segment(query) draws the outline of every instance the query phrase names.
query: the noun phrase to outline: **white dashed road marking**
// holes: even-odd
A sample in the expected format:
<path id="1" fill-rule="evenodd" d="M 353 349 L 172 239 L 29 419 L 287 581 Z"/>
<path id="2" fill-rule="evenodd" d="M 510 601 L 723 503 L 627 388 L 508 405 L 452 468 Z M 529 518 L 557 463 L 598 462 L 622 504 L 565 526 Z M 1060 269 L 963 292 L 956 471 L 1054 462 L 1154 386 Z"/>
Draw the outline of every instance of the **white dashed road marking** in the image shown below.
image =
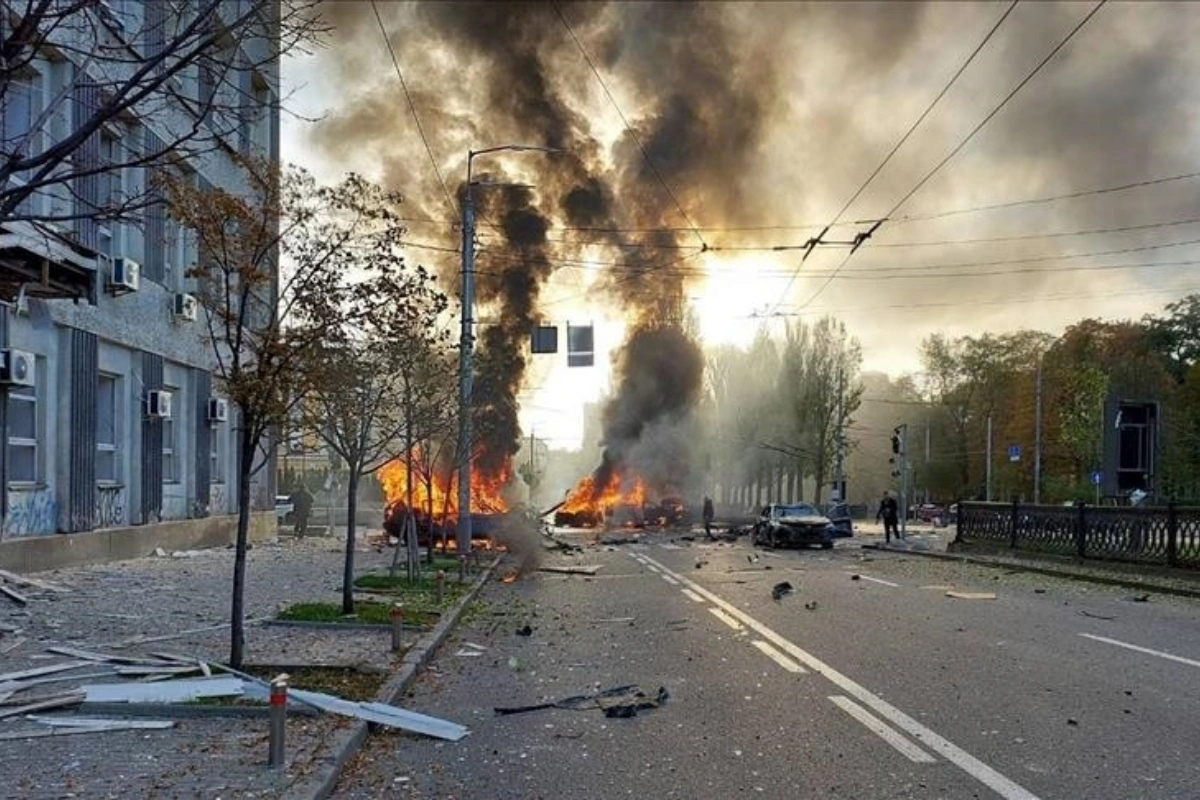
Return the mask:
<path id="1" fill-rule="evenodd" d="M 833 702 L 898 751 L 912 761 L 918 763 L 934 763 L 936 759 L 873 715 L 863 707 L 844 696 L 836 695 L 829 698 Z"/>
<path id="2" fill-rule="evenodd" d="M 796 674 L 806 674 L 808 670 L 785 656 L 765 641 L 755 640 L 752 644 L 788 672 Z"/>
<path id="3" fill-rule="evenodd" d="M 716 606 L 709 610 L 716 614 L 722 611 L 721 617 L 750 628 L 791 658 L 824 676 L 848 695 L 952 763 L 1007 800 L 1037 800 L 1037 796 L 952 743 L 929 728 L 798 646 L 765 625 L 700 585 L 647 557 L 647 566 L 653 564 L 675 577 L 684 585 Z"/>
<path id="4" fill-rule="evenodd" d="M 719 608 L 714 608 L 710 607 L 709 611 L 715 616 L 731 628 L 735 630 L 742 630 L 743 626 L 735 619 L 723 611 Z"/>
<path id="5" fill-rule="evenodd" d="M 678 581 L 672 577 L 667 574 L 662 575 L 663 580 L 673 585 L 678 585 Z"/>
<path id="6" fill-rule="evenodd" d="M 1079 634 L 1086 638 L 1131 650 L 1151 655 L 1196 667 L 1200 667 L 1200 661 L 1190 659 L 1169 653 L 1140 646 L 1101 636 L 1084 633 Z"/>
<path id="7" fill-rule="evenodd" d="M 686 588 L 682 590 L 683 594 L 692 600 L 696 602 L 702 603 L 706 602 L 702 597 L 691 590 Z"/>
<path id="8" fill-rule="evenodd" d="M 899 584 L 865 575 L 860 574 L 860 578 L 863 580 L 872 582 L 894 588 L 898 588 Z"/>

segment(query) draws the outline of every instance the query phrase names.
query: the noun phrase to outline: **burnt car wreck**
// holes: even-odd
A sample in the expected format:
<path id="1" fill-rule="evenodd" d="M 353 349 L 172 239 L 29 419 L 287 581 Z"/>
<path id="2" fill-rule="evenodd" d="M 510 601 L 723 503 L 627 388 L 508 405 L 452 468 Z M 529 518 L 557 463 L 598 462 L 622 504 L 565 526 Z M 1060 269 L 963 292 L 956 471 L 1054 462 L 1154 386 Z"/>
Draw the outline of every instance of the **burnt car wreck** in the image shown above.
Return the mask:
<path id="1" fill-rule="evenodd" d="M 774 548 L 807 545 L 818 545 L 824 549 L 831 549 L 839 533 L 831 520 L 813 507 L 805 504 L 771 504 L 763 509 L 752 530 L 752 541 L 754 545 Z"/>

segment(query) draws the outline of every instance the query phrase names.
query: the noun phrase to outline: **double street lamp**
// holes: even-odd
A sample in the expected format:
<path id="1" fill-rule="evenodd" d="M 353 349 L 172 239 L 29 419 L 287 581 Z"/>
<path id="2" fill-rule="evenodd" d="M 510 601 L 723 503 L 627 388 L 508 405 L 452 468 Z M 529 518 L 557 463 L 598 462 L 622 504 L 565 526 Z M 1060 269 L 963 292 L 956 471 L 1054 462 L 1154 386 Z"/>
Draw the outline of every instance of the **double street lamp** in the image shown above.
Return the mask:
<path id="1" fill-rule="evenodd" d="M 562 149 L 530 145 L 510 144 L 468 151 L 467 178 L 463 208 L 462 237 L 462 321 L 460 342 L 459 385 L 459 453 L 457 546 L 460 554 L 469 552 L 472 540 L 472 522 L 470 509 L 471 487 L 470 477 L 473 452 L 471 414 L 471 397 L 473 389 L 474 261 L 475 212 L 472 194 L 473 184 L 473 160 L 477 156 L 500 152 L 527 152 L 560 153 Z"/>

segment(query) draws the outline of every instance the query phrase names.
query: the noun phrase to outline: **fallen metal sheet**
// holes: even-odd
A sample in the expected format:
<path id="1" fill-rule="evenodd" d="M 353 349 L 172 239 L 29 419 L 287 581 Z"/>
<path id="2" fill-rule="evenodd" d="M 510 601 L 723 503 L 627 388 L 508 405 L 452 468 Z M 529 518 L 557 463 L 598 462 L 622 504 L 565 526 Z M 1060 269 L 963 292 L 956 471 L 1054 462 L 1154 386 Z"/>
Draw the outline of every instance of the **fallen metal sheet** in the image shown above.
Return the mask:
<path id="1" fill-rule="evenodd" d="M 465 648 L 461 648 L 453 654 L 457 657 L 481 657 L 484 652 Z"/>
<path id="2" fill-rule="evenodd" d="M 16 591 L 0 583 L 0 592 L 7 596 L 15 602 L 23 606 L 28 604 L 28 598 Z"/>
<path id="3" fill-rule="evenodd" d="M 147 724 L 145 721 L 128 720 L 116 724 L 106 725 L 56 726 L 52 728 L 0 734 L 0 741 L 7 741 L 40 738 L 131 730 L 162 729 L 175 726 L 175 721 L 154 721 Z"/>
<path id="4" fill-rule="evenodd" d="M 161 666 L 139 665 L 134 665 L 117 668 L 117 675 L 129 677 L 150 676 L 161 676 L 182 675 L 201 671 L 198 665 L 187 666 L 183 665 Z"/>
<path id="5" fill-rule="evenodd" d="M 451 741 L 458 741 L 470 733 L 465 726 L 380 703 L 356 703 L 322 693 L 294 689 L 289 691 L 289 695 L 329 712 L 334 713 Z"/>
<path id="6" fill-rule="evenodd" d="M 112 727 L 123 728 L 158 729 L 167 729 L 175 727 L 177 723 L 173 720 L 140 720 L 97 718 L 73 716 L 50 717 L 30 715 L 29 719 L 51 727 L 66 728 L 108 728 Z"/>
<path id="7" fill-rule="evenodd" d="M 539 567 L 537 571 L 542 572 L 566 574 L 571 574 L 596 575 L 601 568 L 601 565 L 590 565 L 582 566 L 566 566 L 562 567 L 552 566 L 547 566 Z"/>
<path id="8" fill-rule="evenodd" d="M 0 683 L 0 692 L 17 692 L 41 685 L 64 682 L 75 682 L 97 678 L 112 678 L 115 674 L 111 671 L 93 672 L 67 675 L 62 673 L 45 677 L 34 678 Z"/>
<path id="9" fill-rule="evenodd" d="M 85 666 L 93 666 L 89 661 L 73 661 L 39 667 L 8 673 L 0 674 L 0 684 L 30 678 L 66 671 Z"/>
<path id="10" fill-rule="evenodd" d="M 210 678 L 201 678 L 142 683 L 92 684 L 83 686 L 87 703 L 152 702 L 168 703 L 175 702 L 186 702 L 205 697 L 240 696 L 244 694 L 243 681 L 235 676 L 217 676 Z"/>
<path id="11" fill-rule="evenodd" d="M 0 579 L 21 586 L 27 586 L 52 592 L 63 593 L 69 592 L 70 590 L 62 586 L 48 582 L 20 575 L 4 570 L 0 570 Z"/>
<path id="12" fill-rule="evenodd" d="M 50 652 L 96 662 L 110 662 L 135 665 L 162 666 L 170 666 L 161 660 L 141 657 L 105 654 L 62 646 L 45 648 Z"/>
<path id="13" fill-rule="evenodd" d="M 944 596 L 951 598 L 969 600 L 996 600 L 996 594 L 988 592 L 973 592 L 951 591 L 946 591 Z"/>
<path id="14" fill-rule="evenodd" d="M 0 711 L 0 719 L 15 716 L 19 716 L 33 712 L 69 706 L 77 705 L 84 700 L 84 694 L 77 692 L 44 698 L 28 704 Z"/>
<path id="15" fill-rule="evenodd" d="M 557 700 L 524 706 L 501 708 L 494 708 L 494 712 L 499 715 L 510 715 L 548 709 L 581 710 L 602 709 L 607 716 L 616 717 L 634 716 L 638 710 L 657 707 L 667 700 L 669 695 L 665 687 L 660 687 L 655 697 L 651 697 L 643 692 L 635 685 L 625 685 L 589 694 L 573 696 Z"/>

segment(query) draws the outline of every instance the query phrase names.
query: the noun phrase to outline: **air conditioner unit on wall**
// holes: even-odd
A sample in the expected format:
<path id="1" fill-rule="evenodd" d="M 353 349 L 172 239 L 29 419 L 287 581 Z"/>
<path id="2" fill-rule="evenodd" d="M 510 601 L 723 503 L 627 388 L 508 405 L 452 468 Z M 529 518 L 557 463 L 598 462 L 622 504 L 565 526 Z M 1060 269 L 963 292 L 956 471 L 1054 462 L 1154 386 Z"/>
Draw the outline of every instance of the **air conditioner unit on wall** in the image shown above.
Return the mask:
<path id="1" fill-rule="evenodd" d="M 170 418 L 172 415 L 171 411 L 172 403 L 172 393 L 164 390 L 151 390 L 147 392 L 146 403 L 146 412 L 148 417 L 155 418 Z"/>
<path id="2" fill-rule="evenodd" d="M 190 294 L 182 293 L 176 293 L 174 296 L 173 309 L 173 314 L 176 319 L 180 321 L 192 321 L 196 320 L 198 311 L 198 302 L 196 297 Z"/>
<path id="3" fill-rule="evenodd" d="M 139 286 L 140 272 L 140 264 L 131 259 L 121 257 L 112 260 L 112 265 L 108 287 L 112 293 L 117 294 L 137 291 Z"/>
<path id="4" fill-rule="evenodd" d="M 225 398 L 209 398 L 208 405 L 207 418 L 209 422 L 216 423 L 222 423 L 228 421 L 228 402 Z"/>
<path id="5" fill-rule="evenodd" d="M 3 348 L 0 352 L 0 383 L 17 386 L 35 386 L 36 378 L 36 364 L 34 354 L 23 351 Z"/>

